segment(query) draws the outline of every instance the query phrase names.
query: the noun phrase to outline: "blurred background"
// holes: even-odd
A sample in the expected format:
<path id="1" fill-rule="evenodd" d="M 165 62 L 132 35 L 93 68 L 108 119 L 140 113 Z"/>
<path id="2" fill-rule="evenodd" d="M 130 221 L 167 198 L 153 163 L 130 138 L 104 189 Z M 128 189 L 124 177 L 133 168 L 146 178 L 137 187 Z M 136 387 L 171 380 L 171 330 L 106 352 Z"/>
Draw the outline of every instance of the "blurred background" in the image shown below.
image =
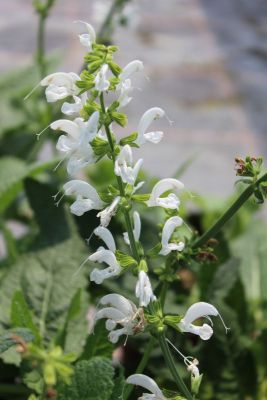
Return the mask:
<path id="1" fill-rule="evenodd" d="M 267 85 L 266 81 L 267 65 L 267 4 L 265 0 L 167 0 L 134 0 L 126 2 L 123 12 L 115 15 L 115 24 L 111 39 L 120 46 L 118 61 L 123 65 L 136 57 L 144 62 L 148 79 L 139 79 L 133 102 L 128 106 L 130 129 L 135 130 L 140 117 L 145 109 L 156 105 L 162 107 L 174 123 L 170 126 L 163 121 L 165 137 L 160 146 L 142 148 L 145 159 L 145 168 L 154 175 L 167 176 L 174 173 L 178 164 L 194 157 L 193 166 L 186 171 L 184 178 L 186 185 L 202 194 L 224 197 L 232 192 L 235 177 L 233 172 L 235 156 L 256 155 L 266 156 L 267 152 L 267 101 Z M 79 72 L 84 51 L 77 39 L 78 27 L 72 22 L 81 19 L 89 22 L 99 29 L 108 14 L 111 0 L 56 0 L 45 25 L 46 54 L 57 59 L 57 66 L 48 68 L 48 72 L 58 70 Z M 7 2 L 1 2 L 0 29 L 0 52 L 2 73 L 31 64 L 36 53 L 36 35 L 38 28 L 38 18 L 30 0 L 12 0 Z M 15 122 L 7 119 L 4 111 L 0 111 L 2 126 L 4 120 L 8 127 Z M 7 100 L 1 95 L 1 104 Z M 117 25 L 119 19 L 125 26 Z"/>
<path id="2" fill-rule="evenodd" d="M 143 60 L 146 72 L 135 77 L 134 99 L 126 108 L 129 121 L 127 134 L 135 131 L 143 111 L 157 105 L 166 111 L 170 124 L 166 119 L 157 121 L 157 129 L 162 129 L 166 135 L 159 146 L 143 146 L 140 151 L 144 160 L 143 175 L 149 190 L 157 177 L 179 177 L 194 196 L 186 195 L 181 214 L 191 227 L 201 233 L 210 227 L 246 186 L 237 183 L 234 157 L 257 156 L 267 157 L 267 0 L 10 0 L 0 2 L 0 231 L 0 333 L 11 326 L 9 312 L 13 290 L 21 290 L 38 320 L 43 289 L 52 275 L 54 284 L 53 293 L 60 293 L 51 308 L 51 315 L 61 316 L 58 324 L 63 321 L 76 288 L 69 284 L 77 268 L 94 247 L 85 247 L 85 241 L 98 223 L 93 210 L 80 218 L 71 218 L 67 205 L 71 200 L 65 198 L 57 209 L 52 197 L 68 179 L 63 168 L 53 169 L 59 160 L 54 146 L 58 136 L 48 128 L 38 139 L 36 135 L 47 128 L 51 122 L 60 118 L 60 105 L 47 105 L 43 91 L 38 87 L 27 100 L 23 100 L 45 75 L 56 71 L 80 72 L 85 52 L 78 39 L 81 27 L 73 21 L 82 20 L 94 25 L 100 42 L 117 44 L 120 48 L 116 59 L 122 67 L 135 58 Z M 254 197 L 246 204 L 217 237 L 220 244 L 214 251 L 214 259 L 177 265 L 178 280 L 171 284 L 166 303 L 169 312 L 184 312 L 185 306 L 201 300 L 217 304 L 232 332 L 226 336 L 224 329 L 215 322 L 216 333 L 209 344 L 175 335 L 171 338 L 178 347 L 198 358 L 205 378 L 201 394 L 202 400 L 267 400 L 267 251 L 266 206 L 257 204 Z M 81 277 L 83 292 L 86 296 L 83 312 L 66 342 L 65 351 L 79 350 L 86 360 L 88 355 L 82 346 L 91 340 L 85 326 L 87 309 L 97 303 L 100 295 L 98 288 L 88 282 L 89 265 Z M 0 369 L 6 372 L 0 378 L 0 400 L 10 400 L 10 393 L 14 393 L 14 399 L 25 399 L 29 394 L 22 382 L 23 372 L 16 357 L 5 352 L 1 354 Z M 129 340 L 126 350 L 121 347 L 118 351 L 128 374 L 133 372 L 145 347 L 147 337 Z M 145 212 L 142 222 L 142 231 L 145 251 L 158 241 L 158 224 L 162 219 L 160 212 L 154 210 Z M 155 349 L 146 371 L 167 387 L 173 385 L 168 370 L 164 367 L 159 349 Z M 99 169 L 89 166 L 84 175 L 98 190 L 113 182 L 109 164 L 102 163 Z M 133 280 L 122 279 L 103 285 L 103 293 L 120 290 L 131 299 Z M 116 239 L 121 245 L 122 219 L 110 223 Z M 53 339 L 55 327 L 48 318 L 46 343 Z M 159 275 L 152 261 L 152 281 L 154 285 Z M 184 366 L 176 360 L 181 374 L 188 379 Z"/>

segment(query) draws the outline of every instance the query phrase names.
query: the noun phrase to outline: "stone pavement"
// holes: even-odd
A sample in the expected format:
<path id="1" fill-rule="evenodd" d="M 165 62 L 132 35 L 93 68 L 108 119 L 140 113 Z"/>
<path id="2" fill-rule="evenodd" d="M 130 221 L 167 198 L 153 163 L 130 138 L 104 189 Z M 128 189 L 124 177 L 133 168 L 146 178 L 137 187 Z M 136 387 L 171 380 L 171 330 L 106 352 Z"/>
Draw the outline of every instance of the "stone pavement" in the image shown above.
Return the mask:
<path id="1" fill-rule="evenodd" d="M 142 154 L 145 160 L 144 166 L 153 174 L 166 177 L 172 175 L 180 163 L 195 155 L 195 160 L 183 178 L 186 186 L 205 195 L 225 196 L 231 193 L 235 179 L 233 168 L 233 160 L 236 155 L 245 156 L 246 154 L 267 156 L 267 144 L 266 139 L 267 129 L 267 85 L 266 81 L 267 63 L 267 0 L 135 0 L 139 8 L 137 25 L 133 30 L 119 28 L 114 36 L 121 49 L 118 59 L 123 65 L 137 57 L 144 61 L 149 81 L 140 75 L 136 80 L 136 85 L 143 90 L 136 90 L 133 102 L 128 106 L 130 130 L 135 130 L 140 117 L 145 110 L 153 106 L 159 106 L 163 108 L 174 123 L 170 126 L 166 120 L 158 122 L 155 127 L 164 129 L 165 135 L 163 142 L 157 146 L 148 144 L 142 148 Z M 0 45 L 1 71 L 7 71 L 13 66 L 27 65 L 31 61 L 34 50 L 37 22 L 29 0 L 1 0 L 0 5 Z M 47 44 L 48 52 L 57 49 L 64 50 L 64 56 L 60 70 L 79 70 L 83 51 L 76 37 L 77 27 L 71 22 L 80 19 L 94 23 L 95 17 L 91 8 L 92 0 L 58 0 L 47 25 Z"/>

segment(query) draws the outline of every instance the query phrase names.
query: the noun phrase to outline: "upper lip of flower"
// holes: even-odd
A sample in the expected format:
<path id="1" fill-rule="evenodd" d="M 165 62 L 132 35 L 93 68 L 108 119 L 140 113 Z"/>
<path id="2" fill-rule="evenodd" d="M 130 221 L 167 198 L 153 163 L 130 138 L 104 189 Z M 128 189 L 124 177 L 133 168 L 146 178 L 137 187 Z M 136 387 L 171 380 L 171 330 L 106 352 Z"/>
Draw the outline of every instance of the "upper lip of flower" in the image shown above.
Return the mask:
<path id="1" fill-rule="evenodd" d="M 151 399 L 160 400 L 166 400 L 166 399 L 162 392 L 156 383 L 153 379 L 143 374 L 134 374 L 130 376 L 126 379 L 127 383 L 140 386 L 150 391 L 154 396 L 155 397 L 151 397 Z M 148 395 L 146 398 L 149 399 Z"/>
<path id="2" fill-rule="evenodd" d="M 173 209 L 178 208 L 179 204 L 179 200 L 175 195 L 171 193 L 167 198 L 161 198 L 160 196 L 166 192 L 170 190 L 174 189 L 178 191 L 182 190 L 184 187 L 183 183 L 176 179 L 172 178 L 166 178 L 157 182 L 157 184 L 153 187 L 149 200 L 145 203 L 150 207 L 157 206 L 161 206 L 167 208 L 171 208 Z"/>
<path id="3" fill-rule="evenodd" d="M 132 185 L 134 185 L 135 182 L 143 161 L 142 159 L 139 159 L 133 167 L 133 157 L 131 148 L 129 145 L 125 145 L 121 150 L 115 161 L 115 166 L 114 170 L 116 175 L 121 176 L 122 179 L 124 183 L 128 183 Z"/>
<path id="4" fill-rule="evenodd" d="M 137 137 L 136 143 L 140 145 L 146 141 L 146 140 L 151 141 L 154 143 L 158 143 L 161 139 L 163 135 L 163 132 L 152 132 L 146 133 L 147 129 L 154 120 L 157 119 L 162 118 L 165 114 L 164 110 L 158 107 L 153 107 L 146 111 L 141 118 L 137 129 L 138 133 L 138 139 Z"/>
<path id="5" fill-rule="evenodd" d="M 162 248 L 159 254 L 168 255 L 172 250 L 176 250 L 181 251 L 184 247 L 184 243 L 182 242 L 178 243 L 180 244 L 174 243 L 169 243 L 169 241 L 175 229 L 183 224 L 183 220 L 179 216 L 175 216 L 170 218 L 165 222 L 162 233 L 162 242 L 161 240 Z"/>

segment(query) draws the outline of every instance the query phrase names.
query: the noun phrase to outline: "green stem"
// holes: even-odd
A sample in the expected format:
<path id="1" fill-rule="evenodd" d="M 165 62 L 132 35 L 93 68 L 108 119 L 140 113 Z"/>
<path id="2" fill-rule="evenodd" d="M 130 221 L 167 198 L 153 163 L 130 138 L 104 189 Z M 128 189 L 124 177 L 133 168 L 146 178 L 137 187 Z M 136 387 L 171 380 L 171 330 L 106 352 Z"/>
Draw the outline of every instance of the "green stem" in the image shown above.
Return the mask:
<path id="1" fill-rule="evenodd" d="M 188 400 L 194 400 L 194 399 L 191 394 L 184 382 L 180 376 L 176 368 L 174 361 L 167 343 L 166 338 L 164 332 L 163 332 L 158 335 L 158 337 L 159 343 L 166 363 L 179 390 Z"/>
<path id="2" fill-rule="evenodd" d="M 123 210 L 126 226 L 127 232 L 129 237 L 130 245 L 133 255 L 138 262 L 140 262 L 140 258 L 136 244 L 135 238 L 134 237 L 132 223 L 129 212 L 125 207 Z M 106 133 L 110 147 L 112 156 L 113 164 L 114 165 L 115 165 L 115 161 L 116 159 L 114 146 L 112 138 L 112 135 L 108 124 L 104 124 Z M 116 175 L 116 177 L 121 197 L 125 198 L 125 194 L 124 187 L 121 177 Z M 104 115 L 106 115 L 106 111 L 105 106 L 103 93 L 101 93 L 100 96 L 100 101 L 101 109 Z"/>
<path id="3" fill-rule="evenodd" d="M 138 366 L 135 372 L 135 374 L 139 374 L 143 372 L 146 366 L 150 356 L 155 344 L 155 338 L 153 337 L 151 337 L 147 345 L 146 349 Z M 124 393 L 124 400 L 127 400 L 132 392 L 133 388 L 134 388 L 133 385 L 129 385 L 125 388 Z"/>
<path id="4" fill-rule="evenodd" d="M 267 180 L 267 173 L 266 173 L 255 182 L 248 186 L 232 205 L 226 211 L 214 224 L 211 228 L 207 231 L 198 239 L 194 242 L 192 248 L 195 249 L 200 247 L 207 243 L 208 239 L 215 237 L 219 233 L 222 228 L 234 215 L 240 208 L 249 198 L 253 194 L 256 187 L 261 183 Z"/>

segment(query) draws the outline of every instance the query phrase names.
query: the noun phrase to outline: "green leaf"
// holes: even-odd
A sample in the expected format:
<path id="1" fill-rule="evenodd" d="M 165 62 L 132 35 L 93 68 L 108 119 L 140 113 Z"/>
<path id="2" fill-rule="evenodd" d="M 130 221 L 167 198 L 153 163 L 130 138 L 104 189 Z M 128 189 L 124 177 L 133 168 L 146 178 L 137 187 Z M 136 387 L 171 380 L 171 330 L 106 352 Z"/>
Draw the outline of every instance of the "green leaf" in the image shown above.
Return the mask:
<path id="1" fill-rule="evenodd" d="M 105 155 L 110 151 L 110 147 L 108 141 L 105 140 L 99 137 L 95 137 L 90 143 L 92 147 L 95 154 L 95 155 L 103 157 Z"/>
<path id="2" fill-rule="evenodd" d="M 121 139 L 119 143 L 120 143 L 120 145 L 132 144 L 137 138 L 138 136 L 138 132 L 133 132 L 132 134 Z"/>
<path id="3" fill-rule="evenodd" d="M 114 349 L 114 345 L 108 340 L 108 333 L 105 327 L 105 321 L 99 321 L 94 328 L 93 332 L 88 336 L 81 359 L 89 359 L 95 356 L 99 356 L 104 357 L 111 358 Z"/>
<path id="4" fill-rule="evenodd" d="M 111 115 L 112 120 L 114 121 L 121 126 L 124 127 L 127 125 L 128 119 L 127 121 L 127 116 L 125 114 L 117 112 L 112 112 Z"/>
<path id="5" fill-rule="evenodd" d="M 25 178 L 34 176 L 46 170 L 51 168 L 58 160 L 58 159 L 47 162 L 38 162 L 28 165 L 22 161 L 14 157 L 3 157 L 0 161 L 0 212 L 3 212 L 10 204 L 14 199 L 19 192 L 23 189 L 23 181 Z"/>
<path id="6" fill-rule="evenodd" d="M 35 324 L 34 325 L 32 314 L 26 302 L 22 292 L 20 291 L 16 291 L 13 296 L 12 300 L 11 309 L 11 322 L 13 326 L 18 327 L 27 328 L 32 331 L 35 337 L 35 339 L 39 344 L 40 342 L 40 335 L 38 330 Z"/>
<path id="7" fill-rule="evenodd" d="M 32 370 L 32 371 L 24 375 L 23 380 L 24 384 L 29 388 L 32 389 L 39 394 L 42 394 L 44 389 L 44 381 L 42 377 L 38 371 L 36 370 Z"/>
<path id="8" fill-rule="evenodd" d="M 122 399 L 122 396 L 125 385 L 125 380 L 123 368 L 120 368 L 119 373 L 119 375 L 115 378 L 114 382 L 114 386 L 113 391 L 109 400 L 117 400 Z"/>
<path id="9" fill-rule="evenodd" d="M 137 266 L 137 261 L 132 257 L 127 254 L 124 253 L 118 250 L 117 250 L 115 254 L 118 261 L 122 268 L 132 266 Z"/>
<path id="10" fill-rule="evenodd" d="M 19 340 L 22 340 L 27 343 L 32 341 L 34 340 L 34 336 L 30 329 L 22 328 L 15 328 L 13 329 L 7 330 L 3 333 L 0 336 L 0 353 L 2 353 L 9 349 L 11 347 L 18 344 Z"/>
<path id="11" fill-rule="evenodd" d="M 114 374 L 114 370 L 111 364 L 111 361 L 105 358 L 95 357 L 88 361 L 83 360 L 77 363 L 74 370 L 74 374 L 70 386 L 60 385 L 58 389 L 58 400 L 109 400 L 113 390 L 114 386 L 113 378 Z"/>
<path id="12" fill-rule="evenodd" d="M 87 286 L 87 281 L 83 270 L 78 276 L 74 276 L 75 272 L 87 255 L 83 242 L 76 236 L 57 245 L 21 256 L 20 260 L 10 268 L 0 282 L 0 326 L 4 327 L 10 325 L 9 311 L 11 304 L 11 295 L 17 290 L 22 290 L 27 303 L 32 311 L 34 322 L 38 325 L 41 336 L 48 340 L 55 335 L 59 328 L 63 326 L 72 299 L 78 288 Z"/>
<path id="13" fill-rule="evenodd" d="M 43 243 L 41 244 L 52 244 L 66 240 L 70 237 L 70 228 L 64 208 L 63 203 L 56 206 L 53 196 L 57 190 L 56 188 L 44 183 L 41 183 L 32 179 L 26 179 L 25 184 L 26 194 L 32 209 L 35 215 L 35 219 L 38 223 Z"/>
<path id="14" fill-rule="evenodd" d="M 149 200 L 150 196 L 150 194 L 140 194 L 138 195 L 133 195 L 132 197 L 135 201 L 140 202 L 145 202 Z"/>

